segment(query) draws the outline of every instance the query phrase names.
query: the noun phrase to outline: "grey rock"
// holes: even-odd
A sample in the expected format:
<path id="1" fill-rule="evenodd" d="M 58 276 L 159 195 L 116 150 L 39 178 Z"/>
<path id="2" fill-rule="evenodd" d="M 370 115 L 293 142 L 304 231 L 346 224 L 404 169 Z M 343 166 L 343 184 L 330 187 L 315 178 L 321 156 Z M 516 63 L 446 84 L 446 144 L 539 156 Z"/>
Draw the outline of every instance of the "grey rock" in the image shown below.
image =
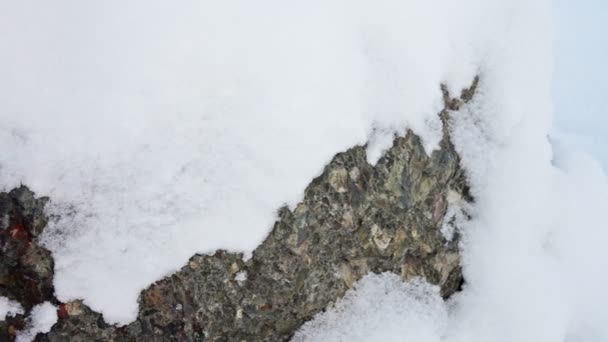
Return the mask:
<path id="1" fill-rule="evenodd" d="M 477 84 L 477 78 L 471 88 L 464 90 L 460 98 L 452 99 L 444 87 L 445 108 L 440 114 L 444 124 L 444 134 L 439 148 L 428 157 L 419 138 L 411 132 L 394 139 L 393 145 L 374 167 L 367 163 L 365 146 L 357 146 L 336 155 L 319 176 L 307 187 L 303 201 L 292 210 L 285 207 L 279 210 L 278 219 L 269 235 L 246 262 L 241 254 L 218 251 L 213 255 L 194 255 L 180 271 L 157 282 L 141 293 L 139 314 L 136 321 L 125 327 L 106 326 L 100 316 L 79 303 L 70 303 L 81 308 L 70 313 L 66 310 L 52 331 L 38 340 L 45 341 L 288 341 L 301 325 L 342 297 L 354 283 L 370 272 L 392 272 L 407 280 L 419 276 L 439 286 L 445 299 L 458 290 L 463 281 L 460 264 L 458 230 L 453 238 L 447 240 L 441 232 L 447 209 L 448 196 L 458 196 L 464 201 L 471 201 L 464 173 L 448 134 L 449 115 L 472 98 Z"/>
<path id="2" fill-rule="evenodd" d="M 0 192 L 0 295 L 19 302 L 24 309 L 26 314 L 7 318 L 0 322 L 0 341 L 13 341 L 17 331 L 23 329 L 27 315 L 34 305 L 47 301 L 55 301 L 53 283 L 53 260 L 50 252 L 40 245 L 37 238 L 42 232 L 47 222 L 44 212 L 44 208 L 47 198 L 37 198 L 25 185 L 8 192 Z"/>

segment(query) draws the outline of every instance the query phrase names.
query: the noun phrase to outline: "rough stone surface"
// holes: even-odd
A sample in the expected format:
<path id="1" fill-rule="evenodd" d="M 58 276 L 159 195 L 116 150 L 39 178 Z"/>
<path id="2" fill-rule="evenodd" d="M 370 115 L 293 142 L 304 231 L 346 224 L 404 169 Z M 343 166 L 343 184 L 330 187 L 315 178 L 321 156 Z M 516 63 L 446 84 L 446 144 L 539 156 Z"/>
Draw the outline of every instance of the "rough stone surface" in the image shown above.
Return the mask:
<path id="1" fill-rule="evenodd" d="M 0 192 L 0 295 L 19 302 L 26 312 L 27 315 L 34 305 L 47 301 L 54 301 L 53 276 L 53 262 L 50 252 L 38 244 L 37 238 L 42 232 L 48 220 L 43 211 L 48 198 L 36 198 L 32 192 L 23 185 L 7 193 Z M 14 341 L 16 331 L 22 329 L 25 324 L 25 315 L 17 315 L 0 322 L 0 341 Z"/>
<path id="2" fill-rule="evenodd" d="M 450 141 L 447 127 L 450 113 L 472 98 L 477 84 L 476 79 L 472 87 L 464 90 L 459 98 L 453 99 L 443 87 L 445 108 L 440 114 L 444 124 L 444 135 L 439 148 L 428 157 L 419 138 L 411 132 L 394 139 L 393 145 L 374 166 L 367 163 L 365 147 L 357 146 L 336 155 L 319 176 L 307 187 L 303 201 L 293 210 L 280 208 L 276 223 L 265 241 L 255 250 L 251 259 L 244 261 L 241 254 L 218 251 L 213 255 L 194 255 L 180 271 L 157 282 L 141 293 L 139 314 L 136 321 L 124 327 L 111 326 L 104 322 L 102 315 L 91 310 L 79 301 L 59 304 L 58 322 L 49 333 L 36 336 L 38 341 L 288 341 L 301 325 L 342 297 L 353 284 L 367 273 L 394 272 L 406 280 L 419 276 L 439 286 L 445 298 L 458 291 L 463 281 L 460 265 L 458 229 L 450 240 L 442 234 L 442 226 L 454 220 L 446 214 L 450 201 L 472 201 L 458 157 Z M 14 217 L 22 217 L 28 228 L 27 240 L 40 233 L 45 221 L 33 211 L 22 210 L 28 215 L 13 215 L 1 205 L 31 203 L 33 197 L 12 195 L 7 200 L 0 200 L 0 215 L 9 215 L 7 228 L 16 225 Z M 26 258 L 40 264 L 40 279 L 52 279 L 52 259 L 32 256 Z M 28 311 L 37 299 L 30 302 L 21 302 L 27 297 L 14 288 L 2 288 L 3 294 L 20 301 Z M 7 267 L 27 269 L 29 263 L 15 264 L 3 255 L 0 259 L 0 275 L 10 274 Z M 52 297 L 52 287 L 41 292 Z M 32 248 L 33 254 L 44 253 Z M 38 204 L 27 207 L 38 208 Z"/>

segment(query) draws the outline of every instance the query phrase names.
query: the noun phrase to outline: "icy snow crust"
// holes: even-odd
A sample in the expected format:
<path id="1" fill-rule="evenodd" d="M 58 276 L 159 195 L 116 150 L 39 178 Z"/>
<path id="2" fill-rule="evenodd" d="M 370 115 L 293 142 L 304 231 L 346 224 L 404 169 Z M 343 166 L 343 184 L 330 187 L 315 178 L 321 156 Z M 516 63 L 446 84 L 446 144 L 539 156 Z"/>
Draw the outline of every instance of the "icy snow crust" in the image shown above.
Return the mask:
<path id="1" fill-rule="evenodd" d="M 49 213 L 61 216 L 45 233 L 46 245 L 52 250 L 56 264 L 55 284 L 59 300 L 82 298 L 109 321 L 123 324 L 135 319 L 139 290 L 183 265 L 192 254 L 222 248 L 249 253 L 265 236 L 281 203 L 292 205 L 299 200 L 306 185 L 337 151 L 369 141 L 369 160 L 374 163 L 396 132 L 409 128 L 420 134 L 430 152 L 440 137 L 440 124 L 436 115 L 441 103 L 439 85 L 444 81 L 455 95 L 479 73 L 482 82 L 475 103 L 454 117 L 453 136 L 471 180 L 476 203 L 472 221 L 465 227 L 463 248 L 466 289 L 446 306 L 424 285 L 399 285 L 389 276 L 371 277 L 346 299 L 339 314 L 322 314 L 305 329 L 310 336 L 331 336 L 338 342 L 343 331 L 353 338 L 399 335 L 404 325 L 416 341 L 594 341 L 608 339 L 607 294 L 605 213 L 608 208 L 608 182 L 598 165 L 590 158 L 556 142 L 552 149 L 546 138 L 551 126 L 551 26 L 548 0 L 309 1 L 231 0 L 216 2 L 107 1 L 103 2 L 61 1 L 50 3 L 0 2 L 0 100 L 3 106 L 0 115 L 0 185 L 4 190 L 23 183 L 54 200 Z M 386 332 L 375 336 L 368 330 L 384 322 Z M 427 315 L 437 320 L 414 324 Z M 396 310 L 393 297 L 405 308 Z"/>

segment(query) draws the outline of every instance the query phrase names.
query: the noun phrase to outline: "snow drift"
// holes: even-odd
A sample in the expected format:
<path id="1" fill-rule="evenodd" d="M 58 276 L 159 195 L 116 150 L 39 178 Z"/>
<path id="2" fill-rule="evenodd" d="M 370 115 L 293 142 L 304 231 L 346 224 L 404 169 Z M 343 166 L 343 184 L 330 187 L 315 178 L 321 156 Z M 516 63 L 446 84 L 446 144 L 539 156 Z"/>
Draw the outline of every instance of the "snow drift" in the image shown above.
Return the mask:
<path id="1" fill-rule="evenodd" d="M 473 219 L 464 231 L 464 269 L 468 282 L 464 292 L 445 307 L 430 298 L 431 307 L 413 305 L 412 312 L 403 315 L 384 305 L 373 306 L 366 317 L 372 322 L 431 316 L 444 320 L 424 327 L 417 336 L 424 341 L 587 341 L 607 339 L 604 290 L 608 280 L 601 272 L 608 260 L 603 248 L 608 237 L 604 228 L 608 189 L 604 174 L 591 159 L 547 139 L 551 126 L 551 29 L 549 3 L 543 0 L 483 1 L 333 1 L 283 2 L 275 0 L 165 3 L 158 1 L 100 2 L 62 1 L 51 4 L 0 3 L 0 39 L 6 53 L 0 54 L 0 123 L 0 185 L 4 190 L 23 183 L 54 200 L 50 214 L 59 216 L 44 237 L 56 260 L 56 287 L 59 300 L 81 298 L 111 322 L 125 324 L 135 317 L 139 290 L 181 266 L 192 254 L 221 248 L 249 252 L 263 239 L 280 204 L 297 202 L 303 189 L 335 152 L 369 141 L 370 162 L 374 163 L 394 133 L 409 127 L 422 137 L 429 152 L 440 138 L 440 124 L 436 114 L 441 104 L 440 83 L 457 92 L 479 74 L 482 80 L 478 99 L 452 123 L 454 141 L 467 169 L 476 201 Z M 409 297 L 408 286 L 391 285 L 391 277 L 362 284 L 362 297 L 372 292 L 368 286 L 392 286 L 388 294 Z M 335 324 L 314 323 L 331 336 Z M 339 319 L 353 327 L 370 327 L 345 322 L 359 316 L 340 315 Z M 344 307 L 365 310 L 367 301 Z"/>

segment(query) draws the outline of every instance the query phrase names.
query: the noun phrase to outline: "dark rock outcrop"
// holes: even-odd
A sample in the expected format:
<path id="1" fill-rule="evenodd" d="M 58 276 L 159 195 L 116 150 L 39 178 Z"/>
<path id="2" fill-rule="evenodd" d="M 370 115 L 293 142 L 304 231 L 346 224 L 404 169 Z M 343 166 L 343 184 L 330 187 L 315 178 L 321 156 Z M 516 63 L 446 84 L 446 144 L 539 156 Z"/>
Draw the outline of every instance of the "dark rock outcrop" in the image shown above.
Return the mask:
<path id="1" fill-rule="evenodd" d="M 0 296 L 19 302 L 27 314 L 36 305 L 46 301 L 54 300 L 53 277 L 53 260 L 50 252 L 38 243 L 38 237 L 47 223 L 47 219 L 43 210 L 48 198 L 36 198 L 32 192 L 26 187 L 22 186 L 7 193 L 0 193 Z M 23 329 L 25 322 L 25 315 L 17 315 L 0 322 L 0 341 L 10 341 L 14 339 L 17 330 Z"/>
<path id="2" fill-rule="evenodd" d="M 476 80 L 470 90 L 466 89 L 458 99 L 452 99 L 444 88 L 445 108 L 440 114 L 444 124 L 444 132 L 439 149 L 427 156 L 419 138 L 410 131 L 403 137 L 396 137 L 392 146 L 374 167 L 367 162 L 365 147 L 357 146 L 336 155 L 319 176 L 307 187 L 303 201 L 293 210 L 281 208 L 272 231 L 246 262 L 241 254 L 218 251 L 213 255 L 194 255 L 180 271 L 157 282 L 141 293 L 139 314 L 136 321 L 124 327 L 107 325 L 100 314 L 92 311 L 79 301 L 59 304 L 58 321 L 50 333 L 36 337 L 38 341 L 286 341 L 304 323 L 342 297 L 353 284 L 369 272 L 394 272 L 405 280 L 420 276 L 439 287 L 444 298 L 459 290 L 463 280 L 459 263 L 458 232 L 448 240 L 441 231 L 442 226 L 455 221 L 446 216 L 447 208 L 456 201 L 471 201 L 463 170 L 448 134 L 449 113 L 471 99 L 477 84 Z M 21 301 L 25 297 L 16 293 L 9 292 L 9 297 Z"/>

